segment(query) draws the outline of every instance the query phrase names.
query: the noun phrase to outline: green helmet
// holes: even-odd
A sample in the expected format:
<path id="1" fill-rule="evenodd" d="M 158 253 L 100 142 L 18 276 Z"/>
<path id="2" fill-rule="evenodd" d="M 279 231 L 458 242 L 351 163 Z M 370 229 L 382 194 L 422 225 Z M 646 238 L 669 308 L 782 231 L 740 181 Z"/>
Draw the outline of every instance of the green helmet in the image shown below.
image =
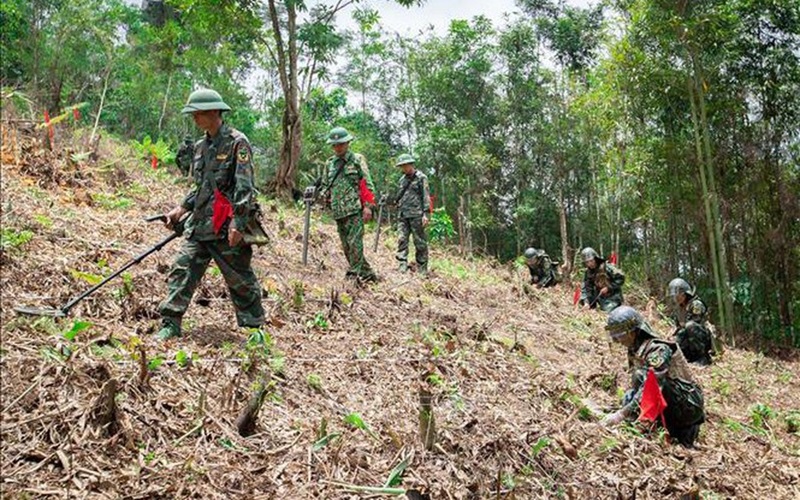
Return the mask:
<path id="1" fill-rule="evenodd" d="M 684 293 L 690 296 L 694 294 L 694 291 L 688 282 L 680 278 L 675 278 L 669 283 L 668 288 L 668 292 L 671 298 L 675 299 L 679 293 Z"/>
<path id="2" fill-rule="evenodd" d="M 582 258 L 584 263 L 593 259 L 604 261 L 594 249 L 590 247 L 585 247 L 581 252 Z"/>
<path id="3" fill-rule="evenodd" d="M 525 259 L 529 260 L 534 258 L 538 256 L 538 250 L 534 248 L 530 247 L 525 250 L 524 255 Z"/>
<path id="4" fill-rule="evenodd" d="M 216 110 L 225 111 L 230 111 L 231 109 L 222 99 L 219 93 L 210 89 L 199 89 L 192 92 L 189 97 L 186 104 L 183 108 L 181 112 L 185 114 L 192 113 L 198 111 Z"/>
<path id="5" fill-rule="evenodd" d="M 345 128 L 341 127 L 335 127 L 330 131 L 328 135 L 327 144 L 338 144 L 351 142 L 354 138 Z"/>
<path id="6" fill-rule="evenodd" d="M 403 153 L 405 154 L 403 154 L 399 155 L 396 161 L 395 166 L 396 167 L 400 167 L 406 164 L 413 164 L 415 163 L 415 159 L 412 155 Z"/>
<path id="7" fill-rule="evenodd" d="M 637 311 L 629 306 L 623 305 L 616 308 L 609 313 L 607 320 L 606 330 L 613 339 L 617 339 L 623 336 L 629 332 L 637 329 L 646 335 L 655 338 L 657 337 L 649 325 Z"/>

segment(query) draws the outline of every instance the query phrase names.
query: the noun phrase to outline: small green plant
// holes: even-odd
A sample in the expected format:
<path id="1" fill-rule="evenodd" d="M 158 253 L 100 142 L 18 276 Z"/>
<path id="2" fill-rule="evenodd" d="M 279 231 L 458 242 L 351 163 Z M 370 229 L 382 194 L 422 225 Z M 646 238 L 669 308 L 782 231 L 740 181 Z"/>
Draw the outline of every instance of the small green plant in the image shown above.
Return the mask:
<path id="1" fill-rule="evenodd" d="M 111 195 L 103 193 L 93 193 L 91 196 L 92 200 L 102 208 L 108 210 L 126 210 L 134 205 L 134 201 L 117 193 Z"/>
<path id="2" fill-rule="evenodd" d="M 164 142 L 160 137 L 157 142 L 153 142 L 150 136 L 146 135 L 141 143 L 133 140 L 129 143 L 139 156 L 149 162 L 154 155 L 158 161 L 163 164 L 170 164 L 174 162 L 175 158 L 175 153 L 169 143 Z"/>
<path id="3" fill-rule="evenodd" d="M 151 359 L 148 363 L 147 367 L 149 371 L 154 371 L 158 369 L 163 363 L 164 362 L 164 358 L 160 355 L 158 355 Z"/>
<path id="4" fill-rule="evenodd" d="M 293 295 L 292 304 L 295 310 L 299 310 L 303 307 L 305 295 L 305 287 L 303 282 L 298 280 L 293 280 L 292 283 L 293 291 Z"/>
<path id="5" fill-rule="evenodd" d="M 445 385 L 445 380 L 437 373 L 429 373 L 426 379 L 429 384 L 440 387 Z"/>
<path id="6" fill-rule="evenodd" d="M 769 421 L 776 413 L 767 405 L 759 403 L 750 408 L 750 416 L 753 427 L 757 429 L 766 429 Z"/>
<path id="7" fill-rule="evenodd" d="M 34 234 L 33 232 L 25 230 L 21 231 L 17 231 L 11 228 L 3 228 L 0 232 L 0 247 L 3 251 L 14 250 L 18 249 L 29 242 L 33 238 Z"/>
<path id="8" fill-rule="evenodd" d="M 377 440 L 379 440 L 378 436 L 371 430 L 363 420 L 361 416 L 357 413 L 351 413 L 344 417 L 344 422 L 350 426 L 357 429 L 361 430 L 365 432 L 371 437 Z"/>
<path id="9" fill-rule="evenodd" d="M 744 426 L 739 422 L 730 418 L 723 418 L 723 425 L 730 431 L 736 433 L 742 432 L 744 430 Z"/>
<path id="10" fill-rule="evenodd" d="M 455 232 L 452 220 L 443 207 L 435 209 L 430 219 L 429 230 L 430 238 L 432 242 L 445 242 L 455 236 Z"/>
<path id="11" fill-rule="evenodd" d="M 529 452 L 531 458 L 537 457 L 546 447 L 550 445 L 550 440 L 546 437 L 540 437 L 537 441 L 531 448 L 530 453 Z"/>
<path id="12" fill-rule="evenodd" d="M 156 459 L 156 454 L 154 451 L 150 451 L 144 455 L 144 458 L 145 464 L 149 465 L 151 463 Z"/>
<path id="13" fill-rule="evenodd" d="M 800 410 L 790 410 L 784 417 L 786 424 L 788 433 L 792 433 L 796 434 L 800 433 Z"/>
<path id="14" fill-rule="evenodd" d="M 329 327 L 329 323 L 323 312 L 317 312 L 313 319 L 307 321 L 306 326 L 310 328 L 317 328 L 323 330 L 327 330 Z"/>
<path id="15" fill-rule="evenodd" d="M 175 361 L 179 367 L 183 368 L 187 367 L 190 363 L 192 358 L 183 350 L 178 350 L 175 355 Z"/>
<path id="16" fill-rule="evenodd" d="M 33 216 L 34 221 L 36 222 L 45 229 L 51 229 L 53 225 L 53 220 L 49 217 L 45 215 L 41 214 L 37 214 Z"/>
<path id="17" fill-rule="evenodd" d="M 270 359 L 269 364 L 270 368 L 274 374 L 283 376 L 285 373 L 285 356 L 281 353 L 275 352 L 273 357 Z"/>
<path id="18" fill-rule="evenodd" d="M 65 330 L 61 336 L 66 340 L 72 342 L 76 337 L 79 333 L 87 329 L 92 326 L 91 322 L 75 320 L 69 330 Z"/>
<path id="19" fill-rule="evenodd" d="M 614 450 L 619 446 L 619 442 L 613 438 L 606 438 L 603 442 L 600 447 L 600 453 L 607 453 Z"/>
<path id="20" fill-rule="evenodd" d="M 307 375 L 306 381 L 309 386 L 314 390 L 318 392 L 322 390 L 322 382 L 321 378 L 317 373 L 311 373 Z"/>

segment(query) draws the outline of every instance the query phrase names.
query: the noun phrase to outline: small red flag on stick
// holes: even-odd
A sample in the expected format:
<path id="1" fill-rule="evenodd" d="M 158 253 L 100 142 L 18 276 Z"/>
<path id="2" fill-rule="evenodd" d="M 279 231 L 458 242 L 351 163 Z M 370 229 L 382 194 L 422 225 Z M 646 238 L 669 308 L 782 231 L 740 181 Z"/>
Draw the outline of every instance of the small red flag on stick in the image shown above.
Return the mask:
<path id="1" fill-rule="evenodd" d="M 45 123 L 48 129 L 48 134 L 50 142 L 50 146 L 52 147 L 54 143 L 54 128 L 51 122 L 50 116 L 48 110 L 44 110 L 44 115 Z"/>
<path id="2" fill-rule="evenodd" d="M 610 264 L 617 265 L 618 258 L 616 253 L 614 252 L 612 252 L 608 260 Z"/>
<path id="3" fill-rule="evenodd" d="M 580 300 L 581 294 L 581 289 L 580 285 L 578 285 L 575 290 L 574 294 L 573 295 L 573 305 L 577 305 Z"/>
<path id="4" fill-rule="evenodd" d="M 660 416 L 665 427 L 665 425 L 663 413 L 667 406 L 666 400 L 664 398 L 660 388 L 653 368 L 649 368 L 645 382 L 640 405 L 640 412 L 639 421 L 647 421 L 654 422 Z"/>
<path id="5" fill-rule="evenodd" d="M 152 154 L 151 157 L 151 166 L 154 170 L 155 169 L 157 168 L 158 160 L 155 154 Z"/>

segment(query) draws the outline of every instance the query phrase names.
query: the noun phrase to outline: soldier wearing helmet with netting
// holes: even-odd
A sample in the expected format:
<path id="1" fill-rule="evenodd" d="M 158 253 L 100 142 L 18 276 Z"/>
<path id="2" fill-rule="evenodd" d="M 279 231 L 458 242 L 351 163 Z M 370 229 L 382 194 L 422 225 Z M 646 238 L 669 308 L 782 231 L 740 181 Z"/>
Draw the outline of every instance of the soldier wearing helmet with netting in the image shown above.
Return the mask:
<path id="1" fill-rule="evenodd" d="M 400 154 L 394 166 L 404 172 L 399 181 L 399 193 L 394 200 L 398 208 L 398 249 L 396 255 L 399 265 L 400 272 L 406 272 L 408 268 L 409 239 L 413 236 L 415 251 L 415 258 L 419 273 L 424 277 L 428 272 L 428 243 L 425 229 L 428 224 L 428 215 L 430 211 L 430 192 L 427 176 L 416 168 L 416 159 L 409 154 Z"/>
<path id="2" fill-rule="evenodd" d="M 609 312 L 623 303 L 622 287 L 625 281 L 625 275 L 621 270 L 601 257 L 592 247 L 582 249 L 581 255 L 586 268 L 584 275 L 581 291 L 580 304 L 593 309 L 599 306 L 602 311 Z"/>
<path id="3" fill-rule="evenodd" d="M 192 115 L 196 125 L 205 132 L 205 136 L 194 144 L 191 170 L 195 185 L 179 206 L 166 213 L 166 224 L 171 228 L 189 214 L 184 227 L 185 241 L 168 275 L 168 294 L 159 307 L 162 318 L 162 326 L 157 335 L 162 339 L 180 336 L 182 318 L 211 260 L 215 261 L 225 279 L 236 313 L 239 327 L 260 328 L 264 321 L 264 312 L 261 301 L 261 286 L 251 266 L 253 249 L 245 240 L 245 231 L 253 212 L 255 193 L 251 146 L 246 136 L 223 121 L 222 113 L 231 109 L 216 92 L 208 88 L 193 91 L 181 112 Z"/>
<path id="4" fill-rule="evenodd" d="M 552 261 L 547 253 L 543 249 L 527 248 L 524 253 L 525 262 L 529 270 L 531 278 L 531 283 L 540 288 L 552 287 L 557 283 L 558 278 L 555 265 Z"/>
<path id="5" fill-rule="evenodd" d="M 379 280 L 364 256 L 363 246 L 364 224 L 372 218 L 372 208 L 374 208 L 374 186 L 366 159 L 363 155 L 350 151 L 350 143 L 355 139 L 344 127 L 335 127 L 330 131 L 326 142 L 332 146 L 335 154 L 329 159 L 326 174 L 327 187 L 323 197 L 330 196 L 330 203 L 344 253 L 349 265 L 346 275 L 363 282 L 373 282 Z"/>
<path id="6" fill-rule="evenodd" d="M 711 364 L 711 353 L 713 349 L 712 334 L 712 327 L 708 320 L 708 309 L 701 299 L 696 296 L 695 291 L 688 282 L 680 278 L 675 278 L 668 284 L 668 293 L 675 306 L 675 311 L 673 317 L 676 326 L 675 339 L 689 362 L 704 365 Z"/>
<path id="7" fill-rule="evenodd" d="M 692 447 L 698 435 L 700 427 L 705 420 L 703 391 L 693 377 L 688 363 L 676 343 L 660 339 L 637 311 L 628 306 L 620 306 L 609 313 L 606 329 L 613 341 L 627 347 L 629 359 L 632 364 L 632 386 L 621 409 L 606 416 L 603 420 L 604 425 L 616 425 L 625 420 L 634 421 L 639 417 L 646 378 L 649 370 L 653 370 L 666 406 L 663 410 L 663 422 L 672 439 L 687 447 Z"/>

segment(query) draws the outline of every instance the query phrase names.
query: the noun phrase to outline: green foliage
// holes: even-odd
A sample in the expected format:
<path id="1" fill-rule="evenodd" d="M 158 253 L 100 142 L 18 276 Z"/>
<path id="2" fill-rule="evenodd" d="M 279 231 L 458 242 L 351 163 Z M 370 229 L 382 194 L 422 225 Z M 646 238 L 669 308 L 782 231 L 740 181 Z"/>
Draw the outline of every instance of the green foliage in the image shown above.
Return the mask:
<path id="1" fill-rule="evenodd" d="M 317 312 L 313 319 L 307 321 L 306 326 L 310 328 L 317 328 L 323 330 L 327 330 L 329 327 L 329 323 L 325 315 L 325 313 L 321 312 Z"/>
<path id="2" fill-rule="evenodd" d="M 453 227 L 453 221 L 447 213 L 444 208 L 436 208 L 430 218 L 429 227 L 429 232 L 431 241 L 436 242 L 447 242 L 456 235 L 455 231 Z"/>
<path id="3" fill-rule="evenodd" d="M 775 416 L 775 412 L 767 405 L 759 403 L 750 408 L 750 418 L 753 426 L 757 429 L 766 429 L 770 420 Z"/>
<path id="4" fill-rule="evenodd" d="M 34 234 L 33 232 L 26 230 L 19 231 L 12 228 L 5 227 L 0 230 L 0 250 L 5 251 L 16 250 L 21 248 L 33 238 Z"/>
<path id="5" fill-rule="evenodd" d="M 322 382 L 321 378 L 318 374 L 314 373 L 309 373 L 306 379 L 307 384 L 314 390 L 319 392 L 322 388 Z"/>
<path id="6" fill-rule="evenodd" d="M 77 320 L 72 323 L 72 325 L 69 330 L 65 330 L 62 335 L 63 338 L 68 341 L 74 341 L 77 335 L 83 331 L 94 325 L 90 322 L 86 321 Z"/>
<path id="7" fill-rule="evenodd" d="M 108 210 L 126 210 L 130 208 L 134 205 L 134 201 L 119 194 L 110 195 L 105 193 L 92 193 L 91 195 L 93 202 L 97 203 L 102 208 Z"/>
<path id="8" fill-rule="evenodd" d="M 149 165 L 152 157 L 155 156 L 160 163 L 165 164 L 173 164 L 176 154 L 171 145 L 166 142 L 160 137 L 155 143 L 148 134 L 139 142 L 131 139 L 130 144 L 136 153 L 138 157 L 147 160 Z"/>

